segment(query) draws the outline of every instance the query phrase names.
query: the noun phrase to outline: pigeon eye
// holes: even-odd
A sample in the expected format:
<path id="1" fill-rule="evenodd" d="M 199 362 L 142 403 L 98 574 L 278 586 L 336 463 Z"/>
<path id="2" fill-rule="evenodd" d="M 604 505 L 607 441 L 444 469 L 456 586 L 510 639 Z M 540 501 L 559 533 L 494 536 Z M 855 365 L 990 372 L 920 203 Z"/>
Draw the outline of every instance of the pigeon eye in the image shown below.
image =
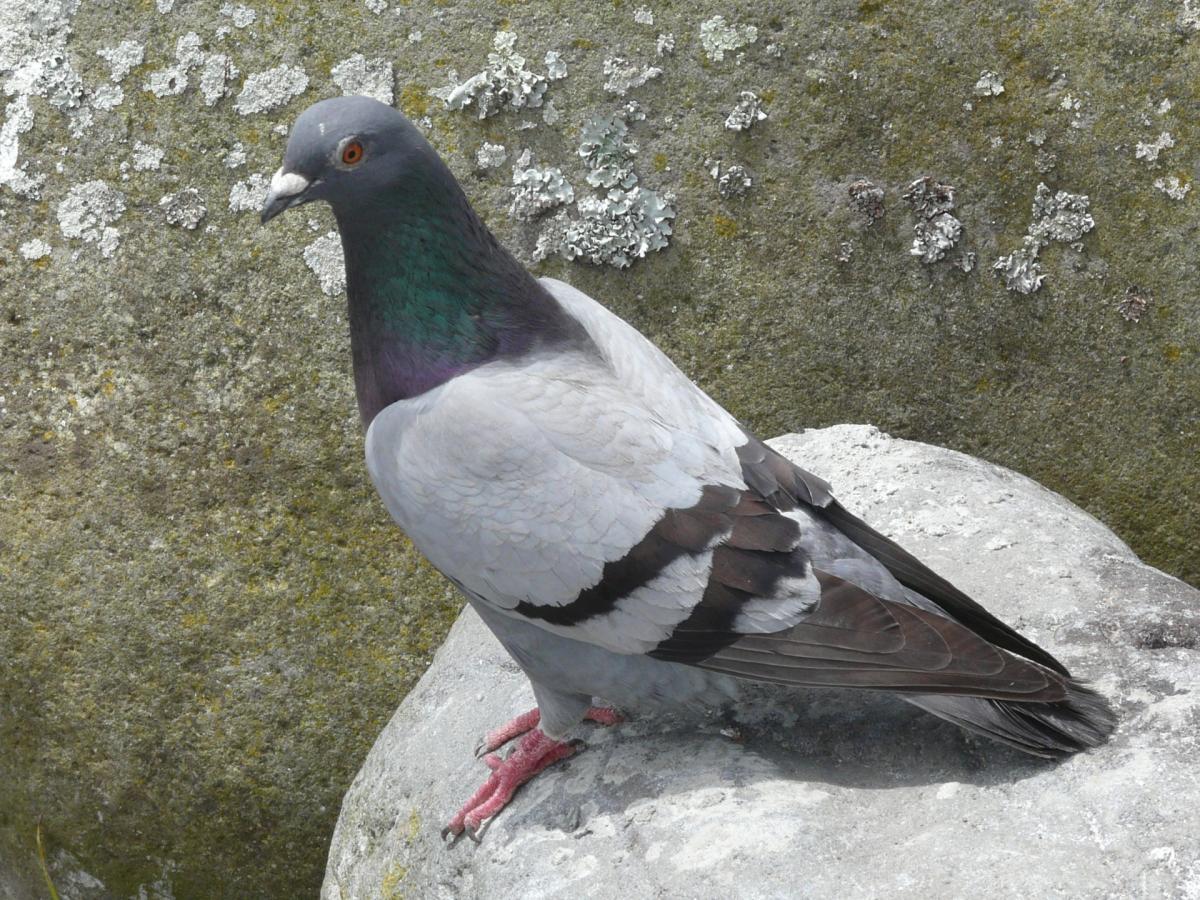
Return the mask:
<path id="1" fill-rule="evenodd" d="M 353 140 L 346 144 L 341 153 L 341 159 L 344 164 L 353 166 L 360 162 L 364 155 L 364 149 L 362 143 L 356 140 Z"/>

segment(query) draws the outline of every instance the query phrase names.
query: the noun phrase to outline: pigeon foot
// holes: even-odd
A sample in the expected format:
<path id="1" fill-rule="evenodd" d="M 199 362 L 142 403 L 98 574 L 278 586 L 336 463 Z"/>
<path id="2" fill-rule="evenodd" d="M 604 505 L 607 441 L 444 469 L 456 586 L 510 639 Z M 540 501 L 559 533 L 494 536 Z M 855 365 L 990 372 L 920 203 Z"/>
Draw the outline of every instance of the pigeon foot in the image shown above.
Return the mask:
<path id="1" fill-rule="evenodd" d="M 523 736 L 512 753 L 505 760 L 494 754 L 487 755 L 484 760 L 493 773 L 442 830 L 443 839 L 450 835 L 457 837 L 465 832 L 475 842 L 480 842 L 480 829 L 483 822 L 499 813 L 507 804 L 517 789 L 547 767 L 578 752 L 583 746 L 582 741 L 557 741 L 548 737 L 538 728 L 534 727 Z M 536 709 L 514 721 L 536 714 Z"/>
<path id="2" fill-rule="evenodd" d="M 540 724 L 540 709 L 534 708 L 503 725 L 489 732 L 475 748 L 475 757 L 480 758 L 498 749 L 515 738 L 531 731 Z M 584 716 L 585 721 L 590 721 L 606 726 L 611 726 L 625 721 L 625 717 L 615 709 L 609 707 L 593 706 L 588 709 Z"/>

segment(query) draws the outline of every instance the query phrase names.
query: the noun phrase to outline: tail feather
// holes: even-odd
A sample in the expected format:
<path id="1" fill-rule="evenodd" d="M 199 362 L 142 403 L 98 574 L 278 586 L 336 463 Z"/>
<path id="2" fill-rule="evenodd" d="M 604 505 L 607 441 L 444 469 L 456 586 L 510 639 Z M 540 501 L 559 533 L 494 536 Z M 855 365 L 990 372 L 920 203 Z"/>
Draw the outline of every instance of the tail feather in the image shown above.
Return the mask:
<path id="1" fill-rule="evenodd" d="M 1116 717 L 1107 699 L 1074 679 L 1067 681 L 1067 695 L 1063 700 L 1050 702 L 1024 702 L 949 695 L 906 695 L 904 699 L 929 713 L 1030 754 L 1048 758 L 1060 758 L 1103 744 L 1116 727 Z"/>

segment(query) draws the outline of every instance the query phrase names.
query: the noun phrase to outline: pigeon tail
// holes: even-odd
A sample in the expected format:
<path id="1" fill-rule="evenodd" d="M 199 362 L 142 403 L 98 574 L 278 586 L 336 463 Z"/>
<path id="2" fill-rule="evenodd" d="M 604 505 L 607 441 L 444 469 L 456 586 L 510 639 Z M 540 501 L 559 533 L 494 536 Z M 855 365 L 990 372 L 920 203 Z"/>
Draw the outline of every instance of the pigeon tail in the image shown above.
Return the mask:
<path id="1" fill-rule="evenodd" d="M 1066 695 L 1064 699 L 1050 702 L 1024 702 L 952 695 L 906 695 L 906 701 L 936 716 L 1032 755 L 1054 759 L 1059 759 L 1103 744 L 1115 729 L 1116 716 L 1105 698 L 1075 679 L 1065 681 Z"/>

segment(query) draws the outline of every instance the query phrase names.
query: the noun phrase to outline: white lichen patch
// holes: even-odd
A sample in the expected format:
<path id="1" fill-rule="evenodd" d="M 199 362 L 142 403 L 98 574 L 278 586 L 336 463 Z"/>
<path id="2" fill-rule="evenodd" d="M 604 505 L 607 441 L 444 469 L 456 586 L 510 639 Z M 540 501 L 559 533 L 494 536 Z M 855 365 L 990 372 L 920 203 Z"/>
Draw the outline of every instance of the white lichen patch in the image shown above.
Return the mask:
<path id="1" fill-rule="evenodd" d="M 365 0 L 365 5 L 367 9 L 375 15 L 379 15 L 388 9 L 388 3 L 384 0 Z"/>
<path id="2" fill-rule="evenodd" d="M 708 160 L 706 164 L 710 174 L 716 183 L 718 192 L 723 198 L 729 199 L 743 196 L 753 187 L 753 176 L 747 168 L 739 163 L 726 166 L 719 160 Z"/>
<path id="3" fill-rule="evenodd" d="M 506 160 L 509 154 L 504 145 L 485 142 L 478 149 L 476 155 L 476 164 L 479 169 L 483 170 L 500 167 Z"/>
<path id="4" fill-rule="evenodd" d="M 912 182 L 902 196 L 910 205 L 919 218 L 914 228 L 914 239 L 909 252 L 923 263 L 929 265 L 944 259 L 949 251 L 955 247 L 963 232 L 962 223 L 952 214 L 955 204 L 955 191 L 951 185 L 937 181 L 931 177 L 925 176 Z"/>
<path id="5" fill-rule="evenodd" d="M 675 216 L 671 197 L 642 187 L 627 190 L 613 189 L 602 197 L 588 196 L 577 202 L 578 217 L 571 217 L 564 210 L 550 220 L 538 239 L 535 251 L 536 259 L 557 255 L 569 260 L 583 259 L 597 265 L 606 264 L 621 268 L 627 267 L 636 259 L 666 247 L 672 231 L 671 223 Z"/>
<path id="6" fill-rule="evenodd" d="M 725 120 L 725 129 L 737 131 L 744 131 L 749 129 L 756 123 L 764 120 L 768 117 L 761 100 L 754 92 L 744 91 L 739 94 L 737 103 Z"/>
<path id="7" fill-rule="evenodd" d="M 298 67 L 282 64 L 273 68 L 247 76 L 240 92 L 234 103 L 235 110 L 242 115 L 248 115 L 269 111 L 285 104 L 301 94 L 307 89 L 309 80 L 304 70 Z"/>
<path id="8" fill-rule="evenodd" d="M 317 278 L 322 292 L 329 296 L 336 296 L 344 292 L 346 285 L 344 258 L 340 239 L 337 231 L 329 231 L 305 247 L 303 254 L 304 263 Z"/>
<path id="9" fill-rule="evenodd" d="M 1177 22 L 1180 28 L 1185 31 L 1192 32 L 1200 31 L 1200 4 L 1195 0 L 1182 0 L 1181 8 L 1177 18 Z"/>
<path id="10" fill-rule="evenodd" d="M 186 71 L 178 66 L 171 66 L 149 73 L 143 89 L 160 99 L 167 97 L 181 95 L 188 87 L 188 77 Z"/>
<path id="11" fill-rule="evenodd" d="M 77 136 L 91 121 L 91 110 L 86 105 L 82 80 L 73 67 L 67 44 L 71 31 L 71 21 L 78 7 L 78 2 L 39 3 L 34 0 L 0 2 L 0 74 L 4 75 L 3 92 L 10 99 L 4 109 L 4 119 L 0 129 L 0 183 L 21 196 L 36 198 L 44 179 L 28 173 L 28 162 L 20 162 L 20 136 L 33 128 L 35 106 L 29 102 L 35 96 L 42 98 L 51 106 L 68 116 L 72 135 Z"/>
<path id="12" fill-rule="evenodd" d="M 639 67 L 636 63 L 631 63 L 621 57 L 610 57 L 603 62 L 603 69 L 606 79 L 604 86 L 605 90 L 618 96 L 624 96 L 629 90 L 642 86 L 648 81 L 662 75 L 663 71 L 660 67 L 647 65 Z"/>
<path id="13" fill-rule="evenodd" d="M 657 36 L 656 43 L 656 52 L 659 57 L 673 55 L 676 47 L 676 39 L 674 33 L 661 33 Z"/>
<path id="14" fill-rule="evenodd" d="M 22 94 L 6 106 L 4 123 L 0 128 L 0 185 L 8 186 L 15 194 L 36 199 L 44 179 L 40 176 L 32 176 L 27 173 L 25 163 L 18 164 L 19 154 L 19 136 L 32 128 L 34 120 L 28 96 Z"/>
<path id="15" fill-rule="evenodd" d="M 1164 131 L 1152 142 L 1138 142 L 1135 149 L 1135 158 L 1144 160 L 1150 163 L 1156 162 L 1161 152 L 1175 146 L 1175 140 L 1169 131 Z"/>
<path id="16" fill-rule="evenodd" d="M 1040 247 L 1035 240 L 1026 237 L 1021 247 L 1012 253 L 998 258 L 993 266 L 993 270 L 1004 279 L 1006 289 L 1025 294 L 1033 293 L 1039 289 L 1045 277 L 1039 262 Z"/>
<path id="17" fill-rule="evenodd" d="M 489 53 L 487 68 L 463 82 L 430 92 L 444 101 L 449 109 L 458 110 L 475 103 L 481 120 L 505 109 L 514 110 L 540 107 L 548 84 L 547 78 L 526 68 L 526 59 L 515 51 L 516 34 L 506 31 L 498 31 L 493 40 L 494 51 Z"/>
<path id="18" fill-rule="evenodd" d="M 246 179 L 237 182 L 232 186 L 229 197 L 229 209 L 233 212 L 259 211 L 265 200 L 270 181 L 266 175 L 259 173 L 254 173 Z"/>
<path id="19" fill-rule="evenodd" d="M 240 72 L 227 55 L 219 53 L 211 53 L 206 56 L 201 67 L 199 87 L 206 106 L 212 106 L 227 94 L 227 83 L 237 77 Z"/>
<path id="20" fill-rule="evenodd" d="M 120 85 L 103 83 L 90 90 L 89 101 L 94 109 L 106 111 L 116 108 L 124 101 L 124 92 Z"/>
<path id="21" fill-rule="evenodd" d="M 854 205 L 865 218 L 868 226 L 879 220 L 885 215 L 885 193 L 883 189 L 867 179 L 861 179 L 853 182 L 848 186 L 848 194 Z"/>
<path id="22" fill-rule="evenodd" d="M 624 113 L 619 112 L 606 116 L 598 116 L 587 121 L 583 126 L 578 153 L 588 167 L 586 179 L 591 186 L 606 188 L 630 188 L 639 181 L 632 167 L 639 148 L 630 136 Z"/>
<path id="23" fill-rule="evenodd" d="M 241 142 L 236 142 L 225 154 L 222 159 L 223 164 L 228 168 L 232 169 L 237 168 L 245 164 L 247 160 L 247 155 L 244 147 Z"/>
<path id="24" fill-rule="evenodd" d="M 1053 193 L 1044 183 L 1039 183 L 1033 203 L 1033 219 L 1028 234 L 1044 246 L 1050 242 L 1071 243 L 1077 241 L 1086 233 L 1094 228 L 1095 222 L 1089 211 L 1090 201 L 1087 195 L 1069 193 L 1061 190 Z"/>
<path id="25" fill-rule="evenodd" d="M 547 70 L 547 78 L 550 80 L 560 80 L 566 78 L 568 74 L 567 67 L 558 51 L 548 51 L 545 55 L 543 62 Z"/>
<path id="26" fill-rule="evenodd" d="M 174 7 L 175 0 L 156 0 L 156 8 L 159 13 L 165 15 L 171 13 Z"/>
<path id="27" fill-rule="evenodd" d="M 144 59 L 144 46 L 136 41 L 126 40 L 113 47 L 100 49 L 96 53 L 109 64 L 111 81 L 116 84 L 122 81 L 134 67 L 141 65 Z"/>
<path id="28" fill-rule="evenodd" d="M 96 244 L 103 257 L 110 257 L 116 251 L 120 235 L 112 225 L 124 213 L 126 206 L 124 195 L 100 179 L 73 186 L 57 207 L 56 214 L 61 232 L 68 238 Z"/>
<path id="29" fill-rule="evenodd" d="M 40 239 L 35 238 L 25 242 L 20 245 L 19 250 L 20 255 L 25 259 L 31 261 L 35 261 L 44 258 L 50 254 L 52 250 L 51 245 Z"/>
<path id="30" fill-rule="evenodd" d="M 1032 206 L 1032 221 L 1020 248 L 1011 254 L 999 257 L 992 269 L 1004 278 L 1006 289 L 1026 294 L 1032 293 L 1039 289 L 1044 279 L 1039 260 L 1041 250 L 1052 242 L 1071 243 L 1079 241 L 1083 235 L 1094 228 L 1095 222 L 1089 211 L 1090 200 L 1086 195 L 1072 194 L 1065 191 L 1052 192 L 1044 183 L 1039 183 Z"/>
<path id="31" fill-rule="evenodd" d="M 981 97 L 998 96 L 1004 92 L 1004 87 L 1003 82 L 999 74 L 988 70 L 983 70 L 975 84 L 973 90 L 974 94 Z"/>
<path id="32" fill-rule="evenodd" d="M 640 6 L 633 11 L 633 19 L 635 23 L 643 25 L 654 26 L 654 16 L 652 11 L 646 6 Z"/>
<path id="33" fill-rule="evenodd" d="M 220 9 L 220 15 L 230 19 L 235 28 L 243 29 L 253 24 L 257 18 L 257 13 L 253 8 L 240 4 L 224 3 Z"/>
<path id="34" fill-rule="evenodd" d="M 1153 183 L 1154 187 L 1166 194 L 1167 196 L 1176 201 L 1183 200 L 1191 189 L 1191 184 L 1184 182 L 1177 176 L 1170 176 L 1157 178 Z"/>
<path id="35" fill-rule="evenodd" d="M 532 152 L 526 148 L 517 160 L 512 172 L 512 200 L 509 213 L 520 220 L 530 220 L 559 205 L 571 203 L 574 198 L 574 191 L 560 169 L 553 167 L 540 168 L 532 164 Z"/>
<path id="36" fill-rule="evenodd" d="M 194 188 L 187 188 L 176 193 L 167 195 L 160 199 L 159 206 L 164 212 L 166 222 L 170 225 L 190 230 L 196 229 L 207 213 L 200 191 Z"/>
<path id="37" fill-rule="evenodd" d="M 700 38 L 702 46 L 710 61 L 723 61 L 726 53 L 734 51 L 757 41 L 758 36 L 757 27 L 750 25 L 729 25 L 723 15 L 717 15 L 700 24 Z"/>
<path id="38" fill-rule="evenodd" d="M 228 55 L 221 53 L 210 53 L 205 51 L 201 37 L 196 32 L 189 32 L 177 39 L 175 50 L 176 64 L 149 73 L 143 89 L 160 98 L 183 94 L 189 87 L 191 73 L 199 71 L 199 88 L 206 105 L 212 106 L 226 94 L 227 83 L 240 73 Z"/>
<path id="39" fill-rule="evenodd" d="M 332 80 L 342 91 L 344 95 L 362 95 L 371 97 L 391 106 L 394 99 L 394 77 L 391 63 L 388 59 L 380 58 L 368 60 L 362 53 L 355 53 L 332 68 L 331 73 Z"/>
<path id="40" fill-rule="evenodd" d="M 135 171 L 155 171 L 159 169 L 165 154 L 164 148 L 136 141 L 131 156 L 132 164 Z"/>
<path id="41" fill-rule="evenodd" d="M 547 125 L 555 125 L 560 119 L 561 115 L 555 106 L 553 102 L 548 100 L 544 104 L 542 108 L 542 116 L 543 122 Z"/>

